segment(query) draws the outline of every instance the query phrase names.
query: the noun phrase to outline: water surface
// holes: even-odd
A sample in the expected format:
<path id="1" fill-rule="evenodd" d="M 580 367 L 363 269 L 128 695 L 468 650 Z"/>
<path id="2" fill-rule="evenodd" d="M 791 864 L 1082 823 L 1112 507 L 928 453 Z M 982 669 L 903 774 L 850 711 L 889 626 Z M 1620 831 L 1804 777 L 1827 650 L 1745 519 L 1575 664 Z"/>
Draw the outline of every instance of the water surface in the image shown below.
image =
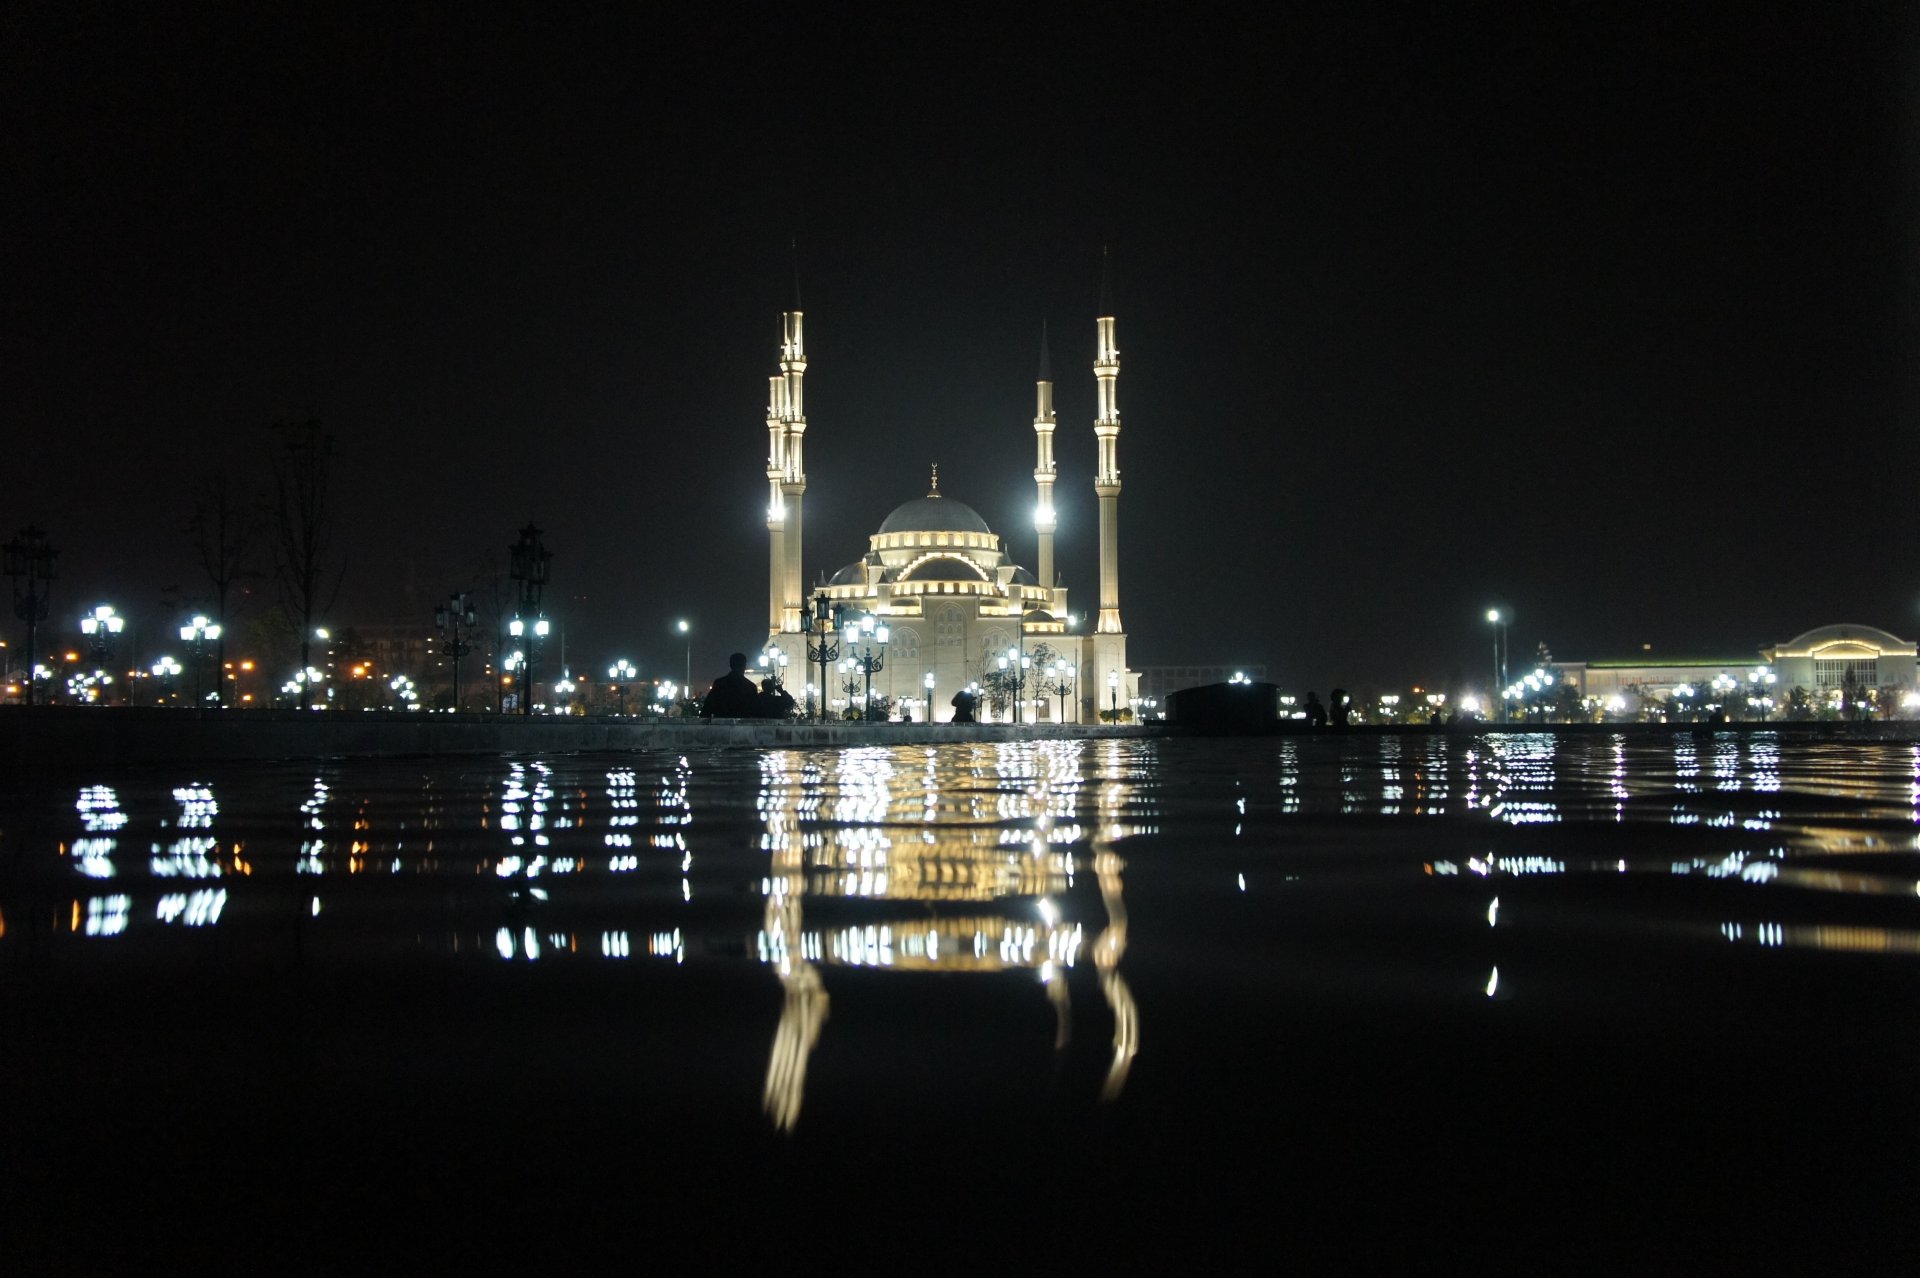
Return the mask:
<path id="1" fill-rule="evenodd" d="M 2 1148 L 25 1232 L 53 1263 L 87 1271 L 262 1256 L 298 1269 L 365 1248 L 378 1221 L 383 1256 L 441 1268 L 460 1252 L 588 1256 L 616 1239 L 633 1264 L 754 1257 L 954 1270 L 1099 1261 L 1125 1269 L 1235 1259 L 1548 1271 L 1902 1267 L 1912 1240 L 1920 913 L 1920 747 L 1818 742 L 1762 732 L 1641 737 L 1305 737 L 1233 742 L 1130 740 L 161 768 L 14 781 L 0 812 L 0 1072 L 17 1112 Z"/>

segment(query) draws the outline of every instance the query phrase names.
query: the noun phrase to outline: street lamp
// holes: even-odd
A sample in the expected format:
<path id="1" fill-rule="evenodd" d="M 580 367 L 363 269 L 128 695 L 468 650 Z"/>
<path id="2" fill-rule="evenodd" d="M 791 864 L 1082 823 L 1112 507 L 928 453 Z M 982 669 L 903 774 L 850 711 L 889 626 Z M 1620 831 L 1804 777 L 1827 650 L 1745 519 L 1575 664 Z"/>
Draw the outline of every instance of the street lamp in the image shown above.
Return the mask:
<path id="1" fill-rule="evenodd" d="M 32 706 L 34 699 L 35 642 L 39 623 L 48 616 L 50 605 L 50 582 L 55 578 L 55 563 L 58 553 L 50 544 L 43 530 L 30 524 L 4 545 L 4 571 L 12 579 L 15 615 L 27 624 L 26 671 L 26 704 Z"/>
<path id="2" fill-rule="evenodd" d="M 820 702 L 815 719 L 823 721 L 826 716 L 825 696 L 828 685 L 827 668 L 840 659 L 840 649 L 834 638 L 834 625 L 828 597 L 824 594 L 816 594 L 812 611 L 802 617 L 803 632 L 819 637 L 817 643 L 809 639 L 807 646 L 807 660 L 820 666 Z"/>
<path id="3" fill-rule="evenodd" d="M 1056 695 L 1058 701 L 1057 720 L 1064 722 L 1064 699 L 1068 692 L 1072 690 L 1072 681 L 1077 680 L 1077 666 L 1055 660 L 1050 670 L 1051 686 L 1050 690 Z"/>
<path id="4" fill-rule="evenodd" d="M 510 578 L 519 583 L 519 612 L 513 623 L 512 634 L 518 638 L 524 631 L 523 618 L 535 617 L 534 634 L 543 637 L 548 631 L 546 618 L 537 615 L 542 593 L 550 575 L 550 562 L 554 554 L 543 546 L 541 530 L 531 522 L 520 531 L 518 541 L 510 547 Z M 533 696 L 532 664 L 535 645 L 529 640 L 526 650 L 526 672 L 523 678 L 522 716 L 531 716 Z"/>
<path id="5" fill-rule="evenodd" d="M 847 632 L 849 647 L 856 642 L 862 645 L 860 653 L 849 658 L 855 668 L 864 674 L 862 718 L 872 718 L 871 691 L 872 676 L 884 668 L 886 645 L 889 641 L 890 631 L 886 624 L 878 622 L 870 615 L 861 619 L 856 627 L 849 627 Z"/>
<path id="6" fill-rule="evenodd" d="M 547 636 L 550 632 L 550 623 L 546 617 L 540 615 L 530 622 L 517 616 L 510 622 L 509 633 L 512 638 L 526 640 L 525 648 L 513 654 L 521 671 L 522 690 L 521 695 L 521 712 L 523 716 L 530 715 L 534 689 L 532 669 L 536 640 Z"/>
<path id="7" fill-rule="evenodd" d="M 1032 663 L 1024 655 L 1023 647 L 1009 647 L 1005 656 L 998 659 L 998 666 L 1006 675 L 1006 680 L 1012 689 L 1014 706 L 1014 723 L 1020 722 L 1022 717 L 1021 700 Z"/>
<path id="8" fill-rule="evenodd" d="M 677 628 L 685 642 L 685 680 L 684 687 L 691 689 L 690 643 L 690 625 L 687 620 L 682 619 L 677 622 Z"/>
<path id="9" fill-rule="evenodd" d="M 477 613 L 467 592 L 456 592 L 447 602 L 436 609 L 435 623 L 443 638 L 443 650 L 453 656 L 453 710 L 457 713 L 460 708 L 461 660 L 474 647 L 470 640 L 463 637 L 463 631 L 477 625 Z"/>
<path id="10" fill-rule="evenodd" d="M 934 707 L 934 691 L 936 681 L 934 671 L 926 671 L 923 677 L 923 684 L 926 696 L 926 706 L 923 720 L 928 723 L 933 723 Z"/>
<path id="11" fill-rule="evenodd" d="M 621 658 L 608 668 L 608 675 L 619 702 L 619 716 L 625 717 L 624 700 L 627 683 L 637 677 L 638 671 L 628 660 Z"/>
<path id="12" fill-rule="evenodd" d="M 790 659 L 786 652 L 770 643 L 759 655 L 758 666 L 773 679 L 776 688 L 784 688 L 784 673 Z"/>
<path id="13" fill-rule="evenodd" d="M 1506 636 L 1510 625 L 1510 615 L 1497 608 L 1490 608 L 1486 614 L 1486 619 L 1493 628 L 1494 681 L 1496 690 L 1506 688 L 1507 650 Z M 1502 717 L 1504 722 L 1508 716 L 1504 697 L 1502 703 Z"/>
<path id="14" fill-rule="evenodd" d="M 570 698 L 578 686 L 570 679 L 570 671 L 563 667 L 562 677 L 554 686 L 555 701 L 560 714 L 568 716 L 571 712 Z"/>
<path id="15" fill-rule="evenodd" d="M 111 605 L 97 605 L 91 613 L 81 619 L 80 628 L 89 641 L 90 653 L 98 675 L 107 678 L 106 671 L 111 655 L 112 638 L 121 632 L 125 624 L 124 618 L 118 616 Z"/>
<path id="16" fill-rule="evenodd" d="M 183 669 L 170 655 L 163 655 L 151 667 L 151 676 L 161 682 L 163 690 L 156 699 L 156 704 L 160 698 L 171 694 L 171 685 Z"/>
<path id="17" fill-rule="evenodd" d="M 417 708 L 417 692 L 413 680 L 402 673 L 393 677 L 389 682 L 389 686 L 394 696 L 396 709 L 412 710 Z"/>
<path id="18" fill-rule="evenodd" d="M 202 614 L 196 614 L 189 623 L 180 627 L 179 634 L 182 641 L 191 644 L 193 649 L 194 694 L 196 707 L 201 703 L 201 668 L 204 662 L 206 641 L 219 639 L 223 628 Z"/>
<path id="19" fill-rule="evenodd" d="M 1110 710 L 1117 718 L 1117 691 L 1119 684 L 1119 673 L 1117 669 L 1109 669 L 1107 680 L 1110 691 Z"/>

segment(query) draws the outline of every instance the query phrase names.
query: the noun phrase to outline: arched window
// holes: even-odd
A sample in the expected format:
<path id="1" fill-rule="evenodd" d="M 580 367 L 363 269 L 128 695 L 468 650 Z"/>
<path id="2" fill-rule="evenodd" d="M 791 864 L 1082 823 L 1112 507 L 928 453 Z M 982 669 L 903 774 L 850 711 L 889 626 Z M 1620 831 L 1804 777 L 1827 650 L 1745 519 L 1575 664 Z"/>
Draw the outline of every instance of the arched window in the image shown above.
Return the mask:
<path id="1" fill-rule="evenodd" d="M 902 661 L 913 661 L 918 659 L 920 646 L 919 636 L 915 630 L 903 627 L 896 627 L 892 629 L 890 646 L 895 657 Z"/>
<path id="2" fill-rule="evenodd" d="M 935 614 L 936 641 L 942 648 L 951 648 L 964 643 L 965 627 L 965 613 L 963 608 L 956 606 L 942 606 Z"/>

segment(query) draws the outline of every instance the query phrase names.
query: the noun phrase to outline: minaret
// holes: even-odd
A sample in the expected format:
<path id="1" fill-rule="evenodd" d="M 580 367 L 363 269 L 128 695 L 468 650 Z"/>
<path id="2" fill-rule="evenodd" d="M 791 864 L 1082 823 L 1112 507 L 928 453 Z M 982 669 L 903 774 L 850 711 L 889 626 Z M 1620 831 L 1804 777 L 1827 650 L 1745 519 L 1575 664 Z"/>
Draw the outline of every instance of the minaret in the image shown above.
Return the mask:
<path id="1" fill-rule="evenodd" d="M 769 578 L 769 632 L 781 630 L 787 557 L 786 514 L 783 484 L 786 473 L 786 377 L 773 375 L 770 379 L 767 425 L 769 432 L 769 452 L 766 471 L 769 484 L 767 519 L 770 541 Z"/>
<path id="2" fill-rule="evenodd" d="M 1100 597 L 1096 633 L 1123 634 L 1119 605 L 1118 580 L 1118 531 L 1117 508 L 1121 482 L 1117 459 L 1117 442 L 1121 427 L 1116 397 L 1119 355 L 1115 342 L 1115 320 L 1111 312 L 1110 280 L 1103 252 L 1101 314 L 1097 319 L 1097 350 L 1094 368 L 1097 381 L 1098 405 L 1095 427 L 1098 449 L 1097 471 L 1095 487 L 1099 502 L 1100 571 Z"/>
<path id="3" fill-rule="evenodd" d="M 785 314 L 781 367 L 785 390 L 784 476 L 780 486 L 786 513 L 784 577 L 782 611 L 777 629 L 797 634 L 804 606 L 802 565 L 803 497 L 806 487 L 803 444 L 806 427 L 802 382 L 807 367 L 803 331 L 803 314 L 799 307 L 797 275 L 795 309 Z"/>
<path id="4" fill-rule="evenodd" d="M 1037 451 L 1034 475 L 1037 489 L 1035 525 L 1038 536 L 1037 573 L 1040 587 L 1050 592 L 1055 582 L 1054 553 L 1054 535 L 1057 523 L 1053 500 L 1053 487 L 1056 469 L 1053 450 L 1055 419 L 1045 324 L 1043 320 L 1043 334 L 1037 386 L 1037 409 L 1034 424 Z"/>

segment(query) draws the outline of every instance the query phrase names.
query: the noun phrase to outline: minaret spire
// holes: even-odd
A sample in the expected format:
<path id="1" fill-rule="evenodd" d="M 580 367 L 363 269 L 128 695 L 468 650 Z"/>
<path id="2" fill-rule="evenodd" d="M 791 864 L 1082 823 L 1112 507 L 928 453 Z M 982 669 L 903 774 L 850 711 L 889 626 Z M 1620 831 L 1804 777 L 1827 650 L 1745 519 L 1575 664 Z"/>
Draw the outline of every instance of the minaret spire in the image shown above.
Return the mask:
<path id="1" fill-rule="evenodd" d="M 784 313 L 778 375 L 771 377 L 767 422 L 770 443 L 767 470 L 770 491 L 767 518 L 770 540 L 769 585 L 769 633 L 798 632 L 804 607 L 802 570 L 803 496 L 805 491 L 804 438 L 807 423 L 804 408 L 803 382 L 806 365 L 796 239 L 794 243 L 794 309 Z"/>
<path id="2" fill-rule="evenodd" d="M 1117 443 L 1121 426 L 1117 400 L 1117 380 L 1120 366 L 1115 337 L 1115 320 L 1112 307 L 1110 262 L 1103 246 L 1101 294 L 1101 313 L 1097 319 L 1097 347 L 1094 370 L 1097 381 L 1098 407 L 1094 426 L 1099 450 L 1095 488 L 1099 500 L 1100 550 L 1100 599 L 1097 633 L 1123 634 L 1118 597 L 1118 549 L 1117 506 L 1122 484 L 1117 459 Z"/>
<path id="3" fill-rule="evenodd" d="M 1056 422 L 1053 404 L 1053 384 L 1051 380 L 1046 323 L 1043 318 L 1043 326 L 1034 425 L 1036 436 L 1036 467 L 1034 473 L 1037 492 L 1035 519 L 1038 545 L 1037 578 L 1042 589 L 1051 591 L 1055 585 L 1054 538 L 1057 522 L 1053 501 L 1053 488 L 1056 471 L 1053 449 L 1053 435 Z"/>
<path id="4" fill-rule="evenodd" d="M 784 315 L 785 329 L 780 366 L 786 383 L 785 466 L 782 490 L 787 508 L 786 553 L 781 630 L 797 634 L 805 607 L 802 566 L 803 498 L 806 488 L 803 445 L 807 422 L 804 406 L 803 381 L 807 363 L 804 341 L 803 313 L 798 306 L 798 275 L 796 262 L 796 308 Z"/>

